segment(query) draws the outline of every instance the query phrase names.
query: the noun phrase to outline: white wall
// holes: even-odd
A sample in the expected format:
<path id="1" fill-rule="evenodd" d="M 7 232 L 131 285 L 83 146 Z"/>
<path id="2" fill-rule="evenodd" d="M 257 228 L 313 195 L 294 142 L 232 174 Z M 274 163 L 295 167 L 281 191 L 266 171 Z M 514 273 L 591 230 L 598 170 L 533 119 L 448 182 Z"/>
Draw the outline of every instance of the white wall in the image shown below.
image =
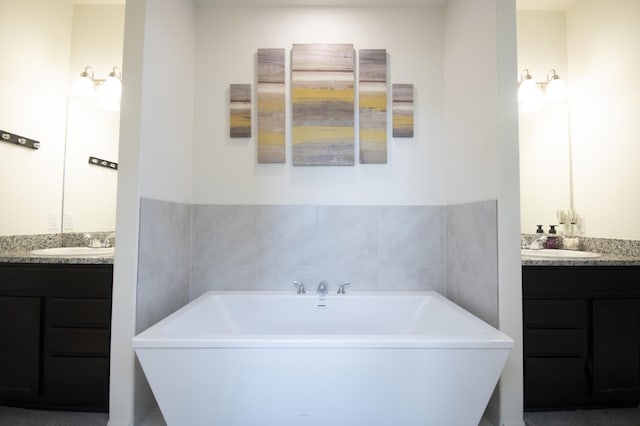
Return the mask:
<path id="1" fill-rule="evenodd" d="M 442 115 L 442 12 L 440 8 L 420 7 L 315 8 L 311 7 L 236 7 L 199 4 L 197 8 L 196 129 L 193 182 L 194 202 L 222 204 L 266 204 L 439 205 L 444 203 L 442 148 L 443 144 Z M 257 164 L 255 116 L 253 137 L 249 139 L 229 139 L 228 134 L 228 88 L 230 83 L 251 83 L 255 91 L 255 56 L 258 48 L 281 47 L 290 51 L 292 44 L 309 42 L 353 43 L 356 50 L 364 48 L 385 48 L 388 54 L 388 83 L 413 83 L 415 90 L 415 137 L 411 139 L 388 139 L 388 165 L 357 164 L 353 167 L 291 167 L 291 137 L 287 134 L 287 164 Z"/>
<path id="2" fill-rule="evenodd" d="M 141 377 L 141 372 L 135 368 L 135 356 L 131 346 L 131 339 L 135 334 L 140 216 L 140 197 L 146 197 L 177 202 L 191 202 L 191 165 L 193 133 L 194 75 L 194 9 L 191 0 L 129 0 L 126 5 L 124 54 L 123 59 L 123 93 L 121 115 L 116 239 L 118 247 L 115 258 L 114 273 L 111 361 L 109 426 L 121 426 L 138 424 L 153 406 L 153 400 Z"/>
<path id="3" fill-rule="evenodd" d="M 33 234 L 60 231 L 60 220 L 51 230 L 49 226 L 49 213 L 54 211 L 60 219 L 62 204 L 62 181 L 65 131 L 69 53 L 71 37 L 72 7 L 71 0 L 31 0 L 27 1 L 1 1 L 0 6 L 0 48 L 4 61 L 0 74 L 0 129 L 42 142 L 39 150 L 33 150 L 0 141 L 0 197 L 3 206 L 0 213 L 0 235 Z"/>
<path id="4" fill-rule="evenodd" d="M 523 112 L 519 113 L 520 143 L 521 229 L 525 233 L 534 233 L 538 224 L 543 224 L 546 231 L 549 224 L 557 224 L 556 210 L 569 210 L 571 204 L 570 185 L 569 135 L 568 131 L 569 119 L 567 102 L 543 103 L 541 110 L 533 112 Z M 545 83 L 547 73 L 551 68 L 555 70 L 568 87 L 570 82 L 568 73 L 566 39 L 565 12 L 537 11 L 519 11 L 517 15 L 518 39 L 518 72 L 528 69 L 536 81 Z"/>
<path id="5" fill-rule="evenodd" d="M 192 202 L 192 145 L 194 138 L 193 124 L 194 116 L 194 93 L 195 87 L 193 79 L 194 71 L 195 27 L 192 2 L 188 0 L 163 0 L 148 2 L 145 24 L 146 35 L 144 48 L 145 62 L 143 89 L 142 119 L 140 140 L 142 154 L 140 158 L 141 196 L 169 201 L 184 202 Z"/>
<path id="6" fill-rule="evenodd" d="M 498 154 L 496 140 L 496 97 L 497 93 L 496 80 L 496 51 L 495 6 L 494 2 L 484 0 L 475 2 L 459 1 L 450 1 L 447 7 L 447 24 L 445 28 L 444 70 L 445 82 L 444 114 L 446 139 L 445 150 L 447 203 L 451 204 L 497 198 L 498 178 Z"/>
<path id="7" fill-rule="evenodd" d="M 585 219 L 584 232 L 586 236 L 631 239 L 640 239 L 640 193 L 637 186 L 640 181 L 640 121 L 637 114 L 640 109 L 640 95 L 637 88 L 640 71 L 640 52 L 635 41 L 640 40 L 640 2 L 633 0 L 582 0 L 567 12 L 567 39 L 573 115 L 574 191 L 575 207 Z"/>
<path id="8" fill-rule="evenodd" d="M 499 393 L 491 402 L 487 412 L 493 422 L 502 425 L 523 425 L 521 274 L 519 246 L 519 212 L 517 111 L 515 79 L 516 73 L 515 2 L 495 0 L 451 0 L 447 5 L 445 23 L 445 54 L 444 58 L 445 84 L 445 133 L 446 147 L 444 161 L 446 165 L 447 203 L 453 204 L 477 200 L 498 199 L 498 213 L 497 231 L 498 243 L 498 327 L 516 341 L 502 375 Z"/>

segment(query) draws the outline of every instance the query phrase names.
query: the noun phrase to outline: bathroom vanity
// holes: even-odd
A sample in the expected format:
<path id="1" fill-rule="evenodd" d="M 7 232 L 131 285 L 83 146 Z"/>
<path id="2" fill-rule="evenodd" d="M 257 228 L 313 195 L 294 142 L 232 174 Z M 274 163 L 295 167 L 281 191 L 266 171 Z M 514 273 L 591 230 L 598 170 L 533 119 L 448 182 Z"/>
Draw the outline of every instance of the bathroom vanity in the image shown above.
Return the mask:
<path id="1" fill-rule="evenodd" d="M 582 262 L 523 262 L 523 276 L 524 399 L 525 410 L 531 411 L 596 407 L 637 406 L 640 400 L 640 259 L 620 261 L 605 258 L 596 261 Z"/>
<path id="2" fill-rule="evenodd" d="M 22 407 L 104 412 L 108 411 L 109 360 L 112 281 L 113 270 L 112 259 L 107 263 L 83 259 L 84 264 L 48 261 L 44 263 L 28 263 L 29 259 L 22 259 L 28 262 L 0 262 L 0 405 L 9 405 Z"/>

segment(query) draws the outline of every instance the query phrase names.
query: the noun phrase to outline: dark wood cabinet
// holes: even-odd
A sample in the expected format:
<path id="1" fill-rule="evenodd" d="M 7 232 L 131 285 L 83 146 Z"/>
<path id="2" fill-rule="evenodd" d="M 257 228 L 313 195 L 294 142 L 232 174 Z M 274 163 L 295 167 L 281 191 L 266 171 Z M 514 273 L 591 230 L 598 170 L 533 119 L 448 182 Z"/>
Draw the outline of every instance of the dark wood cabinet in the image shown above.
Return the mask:
<path id="1" fill-rule="evenodd" d="M 593 300 L 593 307 L 593 396 L 594 400 L 604 403 L 611 401 L 626 403 L 630 405 L 636 405 L 640 394 L 640 299 L 631 299 L 627 300 Z"/>
<path id="2" fill-rule="evenodd" d="M 112 271 L 112 264 L 95 264 L 72 265 L 66 264 L 0 264 L 0 404 L 22 407 L 107 412 L 108 406 Z"/>
<path id="3" fill-rule="evenodd" d="M 39 389 L 40 341 L 41 319 L 41 297 L 22 297 L 0 296 L 0 399 L 9 398 L 33 398 L 38 395 Z"/>
<path id="4" fill-rule="evenodd" d="M 523 266 L 524 384 L 525 410 L 568 409 L 586 407 L 637 406 L 640 399 L 640 267 L 589 266 Z"/>

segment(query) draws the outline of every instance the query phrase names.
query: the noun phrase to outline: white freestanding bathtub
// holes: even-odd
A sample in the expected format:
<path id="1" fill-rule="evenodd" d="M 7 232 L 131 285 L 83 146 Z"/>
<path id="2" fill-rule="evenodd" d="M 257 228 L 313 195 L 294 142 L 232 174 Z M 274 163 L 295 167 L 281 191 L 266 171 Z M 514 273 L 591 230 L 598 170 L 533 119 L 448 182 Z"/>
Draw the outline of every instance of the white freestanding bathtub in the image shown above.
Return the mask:
<path id="1" fill-rule="evenodd" d="M 435 292 L 376 292 L 354 293 L 329 295 L 320 303 L 317 295 L 274 292 L 208 292 L 135 337 L 133 346 L 168 426 L 405 426 L 422 425 L 445 426 L 477 426 L 513 345 L 511 339 Z"/>

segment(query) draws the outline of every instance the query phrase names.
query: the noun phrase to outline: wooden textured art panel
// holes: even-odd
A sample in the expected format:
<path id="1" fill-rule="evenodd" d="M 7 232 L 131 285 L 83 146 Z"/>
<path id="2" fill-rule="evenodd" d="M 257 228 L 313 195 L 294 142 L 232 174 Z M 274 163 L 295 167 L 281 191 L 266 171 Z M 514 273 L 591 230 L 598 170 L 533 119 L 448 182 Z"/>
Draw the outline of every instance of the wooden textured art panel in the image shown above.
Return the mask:
<path id="1" fill-rule="evenodd" d="M 387 163 L 387 55 L 385 49 L 360 49 L 359 55 L 359 163 Z"/>
<path id="2" fill-rule="evenodd" d="M 285 49 L 274 48 L 276 49 L 258 49 L 257 62 L 258 74 L 257 78 L 258 108 L 258 163 L 284 163 L 286 158 L 285 149 L 285 118 L 286 114 L 285 103 Z"/>
<path id="3" fill-rule="evenodd" d="M 230 97 L 230 138 L 247 138 L 251 137 L 251 84 L 231 84 L 229 89 Z"/>
<path id="4" fill-rule="evenodd" d="M 402 138 L 412 138 L 414 134 L 413 109 L 414 111 L 413 96 L 414 89 L 412 84 L 393 84 L 392 92 L 393 128 L 393 137 Z"/>
<path id="5" fill-rule="evenodd" d="M 294 44 L 291 55 L 292 69 L 292 139 L 293 165 L 299 166 L 308 165 L 353 165 L 355 156 L 354 147 L 354 52 L 352 44 Z"/>

